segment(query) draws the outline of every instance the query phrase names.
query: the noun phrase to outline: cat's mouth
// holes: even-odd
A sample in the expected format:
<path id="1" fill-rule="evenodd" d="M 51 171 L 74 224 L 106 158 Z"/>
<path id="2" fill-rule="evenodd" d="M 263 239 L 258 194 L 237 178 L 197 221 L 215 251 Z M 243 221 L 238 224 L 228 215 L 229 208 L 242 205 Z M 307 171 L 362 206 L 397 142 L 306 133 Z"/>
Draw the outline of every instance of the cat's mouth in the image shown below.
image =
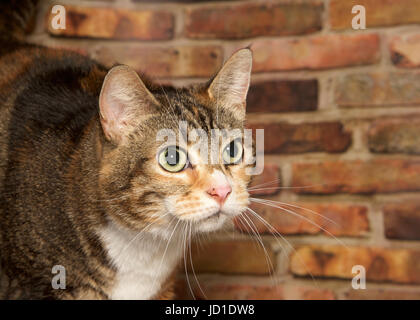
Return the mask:
<path id="1" fill-rule="evenodd" d="M 221 210 L 218 210 L 218 211 L 200 219 L 195 220 L 196 229 L 197 231 L 202 232 L 209 232 L 216 231 L 222 228 L 226 222 L 229 218 L 228 215 Z"/>
<path id="2" fill-rule="evenodd" d="M 202 220 L 205 221 L 215 219 L 216 219 L 220 218 L 220 214 L 221 215 L 224 213 L 221 210 L 217 211 L 218 212 L 212 214 Z"/>

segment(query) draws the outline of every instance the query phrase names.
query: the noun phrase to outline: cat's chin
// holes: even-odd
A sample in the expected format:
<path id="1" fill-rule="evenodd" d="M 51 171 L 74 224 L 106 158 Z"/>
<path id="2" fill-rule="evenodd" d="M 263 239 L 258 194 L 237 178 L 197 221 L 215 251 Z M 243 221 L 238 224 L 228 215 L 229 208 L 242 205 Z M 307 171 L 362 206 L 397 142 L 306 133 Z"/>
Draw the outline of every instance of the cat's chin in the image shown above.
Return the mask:
<path id="1" fill-rule="evenodd" d="M 218 214 L 211 215 L 211 216 L 196 222 L 195 225 L 196 232 L 201 233 L 205 233 L 217 231 L 221 229 L 227 225 L 230 220 L 231 222 L 232 218 L 231 217 L 226 215 L 227 214 L 220 213 L 216 213 Z"/>

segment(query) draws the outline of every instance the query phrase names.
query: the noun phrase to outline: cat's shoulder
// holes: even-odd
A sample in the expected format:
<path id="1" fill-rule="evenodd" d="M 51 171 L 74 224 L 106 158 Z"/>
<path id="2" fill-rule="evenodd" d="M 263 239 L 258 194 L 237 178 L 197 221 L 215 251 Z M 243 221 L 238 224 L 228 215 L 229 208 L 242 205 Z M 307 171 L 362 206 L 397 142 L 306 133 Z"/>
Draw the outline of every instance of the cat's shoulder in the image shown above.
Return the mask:
<path id="1" fill-rule="evenodd" d="M 64 126 L 78 130 L 97 110 L 97 103 L 100 91 L 107 69 L 99 63 L 84 55 L 70 50 L 48 48 L 34 45 L 19 45 L 9 52 L 0 56 L 0 92 L 4 107 L 7 103 L 12 114 L 11 124 L 20 127 L 23 121 L 32 125 L 36 124 L 40 128 L 59 128 Z"/>

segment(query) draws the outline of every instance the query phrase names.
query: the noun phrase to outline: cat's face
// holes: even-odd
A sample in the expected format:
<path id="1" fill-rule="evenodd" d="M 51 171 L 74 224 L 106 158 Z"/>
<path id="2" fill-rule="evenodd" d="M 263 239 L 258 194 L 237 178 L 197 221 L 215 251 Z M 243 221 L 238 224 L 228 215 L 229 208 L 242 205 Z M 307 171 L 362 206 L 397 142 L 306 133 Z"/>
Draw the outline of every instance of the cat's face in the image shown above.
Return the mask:
<path id="1" fill-rule="evenodd" d="M 101 121 L 105 135 L 110 142 L 105 148 L 100 175 L 100 188 L 107 212 L 116 222 L 134 230 L 146 230 L 168 237 L 174 232 L 207 232 L 219 229 L 235 216 L 245 211 L 249 203 L 247 188 L 250 180 L 244 156 L 252 153 L 243 138 L 243 127 L 245 111 L 245 99 L 249 84 L 252 57 L 248 48 L 237 52 L 225 65 L 216 77 L 208 85 L 179 89 L 165 87 L 147 88 L 134 72 L 126 67 L 117 67 L 110 71 L 104 83 L 100 99 Z"/>

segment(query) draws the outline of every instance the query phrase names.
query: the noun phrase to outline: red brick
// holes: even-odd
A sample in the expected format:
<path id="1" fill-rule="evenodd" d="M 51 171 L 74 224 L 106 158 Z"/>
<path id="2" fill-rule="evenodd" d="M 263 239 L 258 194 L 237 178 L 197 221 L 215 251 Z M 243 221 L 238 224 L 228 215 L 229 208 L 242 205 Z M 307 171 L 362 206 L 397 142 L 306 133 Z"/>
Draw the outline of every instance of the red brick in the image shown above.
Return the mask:
<path id="1" fill-rule="evenodd" d="M 276 231 L 283 235 L 316 234 L 322 233 L 326 235 L 343 236 L 364 236 L 369 230 L 368 212 L 367 207 L 359 205 L 335 204 L 297 203 L 290 203 L 290 205 L 275 205 L 286 210 L 254 202 L 252 202 L 251 208 L 268 223 L 264 223 L 260 219 L 249 213 L 246 214 L 246 218 L 242 217 L 236 218 L 235 223 L 237 229 L 248 233 L 253 234 L 252 228 L 257 230 L 259 234 L 274 234 Z M 271 225 L 270 228 L 267 224 Z"/>
<path id="2" fill-rule="evenodd" d="M 186 17 L 185 34 L 191 38 L 215 38 L 232 39 L 252 37 L 264 35 L 286 35 L 310 33 L 322 29 L 322 16 L 323 6 L 321 3 L 277 4 L 267 2 L 267 3 L 253 3 L 219 6 L 190 7 L 185 10 Z"/>
<path id="3" fill-rule="evenodd" d="M 281 187 L 280 169 L 277 164 L 264 164 L 264 171 L 260 175 L 252 176 L 252 181 L 248 189 L 253 189 L 255 190 L 250 190 L 250 194 L 257 195 L 267 195 L 274 194 L 278 193 Z"/>
<path id="4" fill-rule="evenodd" d="M 388 287 L 376 289 L 370 289 L 366 288 L 365 290 L 350 290 L 345 294 L 345 298 L 351 300 L 420 300 L 420 288 L 395 288 L 387 286 Z"/>
<path id="5" fill-rule="evenodd" d="M 393 203 L 385 205 L 383 210 L 384 214 L 384 218 L 385 232 L 386 237 L 391 239 L 414 240 L 420 240 L 420 201 L 408 201 L 403 202 Z"/>
<path id="6" fill-rule="evenodd" d="M 331 300 L 335 299 L 335 295 L 331 290 L 302 285 L 297 283 L 289 283 L 278 285 L 273 285 L 253 284 L 248 281 L 245 283 L 227 283 L 220 280 L 208 281 L 204 281 L 200 281 L 201 290 L 195 282 L 196 281 L 190 282 L 194 295 L 198 299 L 221 300 Z M 176 298 L 187 299 L 192 299 L 188 284 L 184 281 L 182 294 Z"/>
<path id="7" fill-rule="evenodd" d="M 51 21 L 55 15 L 49 9 L 47 19 L 47 29 L 49 33 L 56 36 L 71 37 L 82 37 L 108 39 L 123 39 L 152 40 L 172 39 L 174 31 L 174 18 L 172 14 L 166 11 L 160 10 L 135 10 L 121 9 L 106 7 L 94 7 L 66 5 L 66 29 L 56 29 L 52 28 Z"/>
<path id="8" fill-rule="evenodd" d="M 247 126 L 254 129 L 264 129 L 264 152 L 267 154 L 284 153 L 286 154 L 312 152 L 325 152 L 334 153 L 346 151 L 352 142 L 351 133 L 345 131 L 342 124 L 338 122 L 321 122 L 319 123 L 306 123 L 300 124 L 278 123 L 265 124 L 255 123 L 251 123 Z"/>
<path id="9" fill-rule="evenodd" d="M 253 84 L 249 90 L 247 100 L 247 112 L 250 113 L 273 112 L 289 112 L 312 111 L 317 109 L 318 103 L 318 82 L 315 78 L 310 80 L 280 80 L 266 81 Z"/>
<path id="10" fill-rule="evenodd" d="M 372 107 L 395 106 L 402 106 L 407 105 L 420 104 L 420 73 L 390 72 L 392 73 L 362 73 L 345 75 L 338 78 L 335 95 L 337 104 L 342 107 Z"/>
<path id="11" fill-rule="evenodd" d="M 308 69 L 325 69 L 350 66 L 372 64 L 378 61 L 379 57 L 379 38 L 377 34 L 364 34 L 348 35 L 341 34 L 319 35 L 305 38 L 291 39 L 279 39 L 255 41 L 252 45 L 254 56 L 253 72 L 259 72 Z"/>
<path id="12" fill-rule="evenodd" d="M 418 13 L 420 10 L 420 0 L 400 0 L 396 1 L 388 0 L 331 0 L 329 10 L 330 24 L 333 29 L 348 29 L 352 28 L 351 22 L 355 14 L 352 14 L 352 7 L 356 5 L 363 5 L 366 9 L 366 20 L 367 28 L 381 26 L 391 26 L 401 24 L 405 24 L 420 23 L 420 17 Z"/>
<path id="13" fill-rule="evenodd" d="M 416 118 L 410 117 L 411 118 L 382 119 L 374 121 L 371 126 L 368 133 L 368 142 L 370 151 L 380 153 L 397 153 L 420 154 L 420 118 Z"/>
<path id="14" fill-rule="evenodd" d="M 390 43 L 391 59 L 394 64 L 399 67 L 407 68 L 418 67 L 420 66 L 420 34 L 413 34 L 409 35 L 403 35 L 397 36 L 392 39 Z"/>
<path id="15" fill-rule="evenodd" d="M 392 249 L 388 248 L 329 246 L 328 245 L 318 246 L 307 245 L 299 248 L 291 256 L 290 268 L 293 274 L 301 276 L 308 276 L 311 274 L 316 277 L 333 277 L 338 278 L 351 279 L 356 275 L 351 273 L 354 265 L 361 265 L 366 269 L 366 281 L 391 282 L 410 284 L 420 284 L 420 251 L 415 249 Z"/>
<path id="16" fill-rule="evenodd" d="M 420 190 L 420 160 L 390 159 L 376 159 L 368 161 L 357 160 L 351 161 L 327 161 L 320 163 L 296 163 L 292 164 L 292 187 L 309 186 L 306 188 L 296 188 L 292 190 L 297 193 L 316 194 L 345 193 L 356 194 L 384 193 L 388 193 L 404 191 L 416 191 Z"/>
<path id="17" fill-rule="evenodd" d="M 250 240 L 242 241 L 216 241 L 200 246 L 193 246 L 192 254 L 194 271 L 198 273 L 213 273 L 236 274 L 245 274 L 266 275 L 274 271 L 270 268 L 275 266 L 274 252 L 270 249 L 269 245 L 265 245 L 268 257 L 263 249 L 259 247 L 257 242 Z M 271 265 L 268 261 L 271 261 Z"/>
<path id="18" fill-rule="evenodd" d="M 145 47 L 147 46 L 128 46 L 112 45 L 114 46 L 98 47 L 92 54 L 93 57 L 108 66 L 111 66 L 117 62 L 129 65 L 139 71 L 142 71 L 154 77 L 207 77 L 213 75 L 221 66 L 223 62 L 223 56 L 222 49 L 218 46 L 196 46 L 192 45 L 171 47 L 161 46 Z"/>

